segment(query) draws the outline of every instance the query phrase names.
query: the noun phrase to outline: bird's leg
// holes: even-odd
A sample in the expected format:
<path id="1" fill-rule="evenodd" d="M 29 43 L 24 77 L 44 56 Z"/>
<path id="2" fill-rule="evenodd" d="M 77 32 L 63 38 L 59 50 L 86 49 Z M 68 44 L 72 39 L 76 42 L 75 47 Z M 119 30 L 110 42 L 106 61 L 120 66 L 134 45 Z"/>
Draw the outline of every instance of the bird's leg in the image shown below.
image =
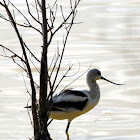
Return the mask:
<path id="1" fill-rule="evenodd" d="M 47 125 L 48 127 L 50 124 L 53 120 L 52 118 Z"/>
<path id="2" fill-rule="evenodd" d="M 70 140 L 69 137 L 68 131 L 71 121 L 69 122 L 68 123 L 66 130 L 67 140 Z"/>
<path id="3" fill-rule="evenodd" d="M 68 140 L 70 140 L 69 137 L 68 131 L 67 133 L 66 131 L 67 139 Z"/>

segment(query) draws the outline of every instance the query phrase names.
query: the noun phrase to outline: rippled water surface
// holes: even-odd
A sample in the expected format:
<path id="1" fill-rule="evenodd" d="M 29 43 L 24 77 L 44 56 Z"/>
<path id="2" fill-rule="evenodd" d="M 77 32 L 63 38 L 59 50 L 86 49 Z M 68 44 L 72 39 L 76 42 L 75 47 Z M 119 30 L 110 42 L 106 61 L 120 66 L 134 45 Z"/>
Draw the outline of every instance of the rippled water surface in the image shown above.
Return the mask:
<path id="1" fill-rule="evenodd" d="M 62 67 L 62 75 L 68 67 L 68 63 L 74 64 L 74 68 L 71 72 L 75 72 L 78 67 L 78 62 L 80 62 L 80 74 L 87 70 L 90 64 L 92 63 L 92 68 L 97 68 L 101 70 L 103 76 L 117 83 L 124 83 L 126 86 L 116 86 L 104 81 L 99 81 L 101 93 L 101 98 L 99 104 L 92 110 L 86 114 L 79 117 L 73 120 L 70 127 L 69 132 L 71 140 L 139 140 L 140 138 L 140 7 L 140 0 L 82 0 L 79 6 L 77 15 L 76 22 L 81 22 L 83 23 L 74 25 L 69 38 Z M 7 139 L 11 140 L 18 139 L 26 140 L 33 136 L 32 128 L 27 111 L 22 107 L 26 106 L 27 102 L 30 97 L 26 91 L 21 70 L 11 61 L 8 59 L 0 56 L 0 140 Z M 21 50 L 14 31 L 9 24 L 0 19 L 0 43 L 7 46 L 14 51 L 21 54 Z M 27 29 L 21 29 L 24 39 L 36 55 L 38 57 L 40 57 L 40 51 L 41 39 L 38 33 Z M 66 139 L 65 130 L 67 124 L 67 120 L 61 121 L 54 120 L 49 127 L 49 130 L 53 139 L 58 140 Z M 54 51 L 57 45 L 56 44 L 57 40 L 61 40 L 63 37 L 63 32 L 59 32 L 49 50 L 49 58 L 54 55 Z M 87 89 L 84 75 L 77 81 L 70 86 L 72 87 L 82 89 Z M 16 1 L 16 5 L 26 13 L 27 10 L 24 2 Z M 73 78 L 69 78 L 60 85 L 60 89 L 64 87 L 65 84 L 70 82 Z M 34 73 L 34 77 L 37 82 L 39 78 L 36 71 Z M 68 6 L 67 1 L 63 1 L 62 6 Z M 17 19 L 24 22 L 21 17 L 22 16 L 17 15 Z M 58 23 L 62 13 L 58 12 Z M 0 8 L 0 10 L 3 14 L 4 10 Z M 0 49 L 0 53 L 3 53 L 2 49 Z M 29 85 L 28 80 L 27 82 L 27 88 Z M 66 12 L 67 14 L 67 7 Z"/>

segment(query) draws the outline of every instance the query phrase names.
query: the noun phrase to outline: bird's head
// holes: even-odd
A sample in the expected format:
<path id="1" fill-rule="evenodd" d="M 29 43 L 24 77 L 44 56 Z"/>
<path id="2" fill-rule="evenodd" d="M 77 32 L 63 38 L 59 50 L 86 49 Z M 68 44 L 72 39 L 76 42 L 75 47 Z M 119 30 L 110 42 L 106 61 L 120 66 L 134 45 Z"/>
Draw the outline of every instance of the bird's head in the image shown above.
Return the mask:
<path id="1" fill-rule="evenodd" d="M 90 78 L 91 80 L 97 82 L 95 81 L 101 79 L 109 82 L 116 85 L 125 85 L 123 84 L 118 84 L 111 81 L 107 79 L 102 76 L 100 71 L 97 69 L 91 69 L 87 74 L 87 82 Z"/>

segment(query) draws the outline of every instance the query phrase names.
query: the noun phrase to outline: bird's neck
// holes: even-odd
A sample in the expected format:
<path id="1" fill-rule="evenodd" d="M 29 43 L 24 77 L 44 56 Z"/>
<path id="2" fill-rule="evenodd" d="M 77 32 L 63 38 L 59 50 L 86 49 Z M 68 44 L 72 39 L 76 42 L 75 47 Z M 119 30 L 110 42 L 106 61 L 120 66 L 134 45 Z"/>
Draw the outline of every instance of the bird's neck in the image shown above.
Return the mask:
<path id="1" fill-rule="evenodd" d="M 97 85 L 96 81 L 88 80 L 87 83 L 89 87 L 90 91 L 90 95 L 92 99 L 95 98 L 97 97 L 95 96 L 100 96 L 100 92 L 98 84 Z"/>

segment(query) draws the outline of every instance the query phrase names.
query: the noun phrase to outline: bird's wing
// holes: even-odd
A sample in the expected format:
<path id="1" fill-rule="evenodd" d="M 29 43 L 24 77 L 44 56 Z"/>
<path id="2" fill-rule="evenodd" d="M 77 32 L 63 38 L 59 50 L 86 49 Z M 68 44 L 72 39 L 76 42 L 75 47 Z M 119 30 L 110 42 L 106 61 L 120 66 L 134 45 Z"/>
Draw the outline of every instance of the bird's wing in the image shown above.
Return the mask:
<path id="1" fill-rule="evenodd" d="M 83 110 L 83 109 L 86 105 L 88 101 L 88 97 L 87 96 L 84 92 L 75 90 L 65 90 L 64 92 L 59 94 L 57 97 L 56 99 L 55 97 L 54 103 L 52 109 L 52 111 L 68 111 L 72 109 L 79 110 Z"/>

